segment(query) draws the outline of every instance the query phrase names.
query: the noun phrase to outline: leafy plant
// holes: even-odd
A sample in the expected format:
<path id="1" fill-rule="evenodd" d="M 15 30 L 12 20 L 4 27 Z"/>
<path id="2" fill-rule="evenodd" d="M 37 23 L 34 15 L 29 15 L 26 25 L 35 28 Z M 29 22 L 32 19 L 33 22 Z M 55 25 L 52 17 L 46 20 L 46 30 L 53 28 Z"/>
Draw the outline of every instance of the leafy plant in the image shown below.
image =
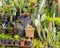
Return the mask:
<path id="1" fill-rule="evenodd" d="M 7 29 L 9 30 L 13 30 L 13 27 L 8 26 Z"/>
<path id="2" fill-rule="evenodd" d="M 5 39 L 6 38 L 4 33 L 2 33 L 1 35 L 0 33 L 0 38 Z"/>
<path id="3" fill-rule="evenodd" d="M 43 45 L 42 41 L 39 40 L 41 39 L 32 39 L 32 48 L 43 48 L 44 47 L 44 43 Z"/>
<path id="4" fill-rule="evenodd" d="M 20 40 L 20 36 L 18 35 L 14 35 L 14 39 L 16 40 Z"/>
<path id="5" fill-rule="evenodd" d="M 13 39 L 11 35 L 7 34 L 5 35 L 6 39 Z"/>

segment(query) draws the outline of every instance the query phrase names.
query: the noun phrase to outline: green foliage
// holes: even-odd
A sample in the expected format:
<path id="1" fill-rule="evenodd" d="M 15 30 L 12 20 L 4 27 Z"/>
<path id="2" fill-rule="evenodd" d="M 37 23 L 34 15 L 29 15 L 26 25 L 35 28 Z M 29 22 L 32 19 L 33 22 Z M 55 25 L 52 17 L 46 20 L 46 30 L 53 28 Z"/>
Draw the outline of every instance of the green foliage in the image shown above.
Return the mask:
<path id="1" fill-rule="evenodd" d="M 16 40 L 20 40 L 20 36 L 18 35 L 14 35 L 14 39 Z"/>
<path id="2" fill-rule="evenodd" d="M 9 30 L 13 30 L 13 27 L 8 26 L 7 29 Z"/>
<path id="3" fill-rule="evenodd" d="M 20 23 L 20 20 L 16 20 L 15 22 Z"/>
<path id="4" fill-rule="evenodd" d="M 41 39 L 32 39 L 32 48 L 43 48 L 44 47 L 42 41 L 39 40 Z"/>
<path id="5" fill-rule="evenodd" d="M 5 39 L 6 38 L 4 33 L 2 33 L 1 35 L 0 33 L 0 38 Z"/>
<path id="6" fill-rule="evenodd" d="M 13 39 L 11 35 L 6 34 L 2 33 L 1 35 L 0 33 L 0 38 L 5 39 Z"/>
<path id="7" fill-rule="evenodd" d="M 54 21 L 58 26 L 60 23 L 60 18 L 54 17 L 56 18 L 54 18 L 47 16 L 46 15 L 46 20 L 49 21 Z"/>
<path id="8" fill-rule="evenodd" d="M 6 38 L 4 39 L 13 39 L 11 35 L 7 34 L 5 36 Z"/>
<path id="9" fill-rule="evenodd" d="M 56 39 L 59 40 L 60 40 L 60 31 L 58 32 L 57 33 Z"/>

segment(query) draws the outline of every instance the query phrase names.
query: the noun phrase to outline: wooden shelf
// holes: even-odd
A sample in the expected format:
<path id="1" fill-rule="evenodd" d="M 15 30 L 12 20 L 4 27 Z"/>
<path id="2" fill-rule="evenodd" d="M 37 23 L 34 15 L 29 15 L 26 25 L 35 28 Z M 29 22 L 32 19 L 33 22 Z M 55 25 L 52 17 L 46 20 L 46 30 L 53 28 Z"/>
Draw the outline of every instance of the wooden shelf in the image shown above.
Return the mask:
<path id="1" fill-rule="evenodd" d="M 32 48 L 29 46 L 20 46 L 8 44 L 0 44 L 0 46 L 5 46 L 9 47 L 7 46 L 12 47 L 23 47 L 28 48 L 26 47 Z"/>

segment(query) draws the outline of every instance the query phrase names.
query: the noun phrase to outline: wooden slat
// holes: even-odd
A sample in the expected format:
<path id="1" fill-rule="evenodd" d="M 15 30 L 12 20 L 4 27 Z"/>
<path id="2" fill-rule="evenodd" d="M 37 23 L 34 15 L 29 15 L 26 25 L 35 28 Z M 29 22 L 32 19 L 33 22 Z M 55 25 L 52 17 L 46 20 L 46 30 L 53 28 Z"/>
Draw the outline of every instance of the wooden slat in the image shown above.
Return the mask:
<path id="1" fill-rule="evenodd" d="M 0 46 L 12 47 L 20 47 L 31 48 L 30 46 L 20 46 L 19 44 L 19 46 L 8 44 L 0 44 Z"/>

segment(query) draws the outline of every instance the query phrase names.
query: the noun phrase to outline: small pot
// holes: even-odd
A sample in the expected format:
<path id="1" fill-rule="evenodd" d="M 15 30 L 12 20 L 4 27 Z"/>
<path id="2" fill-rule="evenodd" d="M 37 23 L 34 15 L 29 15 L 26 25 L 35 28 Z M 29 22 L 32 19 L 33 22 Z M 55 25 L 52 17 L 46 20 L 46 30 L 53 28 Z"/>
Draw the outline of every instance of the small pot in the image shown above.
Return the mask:
<path id="1" fill-rule="evenodd" d="M 17 40 L 15 40 L 14 43 L 16 46 L 19 46 L 19 41 Z"/>
<path id="2" fill-rule="evenodd" d="M 12 33 L 14 31 L 9 29 L 8 32 L 8 33 Z"/>
<path id="3" fill-rule="evenodd" d="M 28 24 L 25 29 L 25 33 L 26 37 L 34 37 L 34 32 L 35 28 Z"/>
<path id="4" fill-rule="evenodd" d="M 2 39 L 2 44 L 6 44 L 6 39 Z"/>
<path id="5" fill-rule="evenodd" d="M 6 44 L 9 44 L 14 45 L 14 40 L 6 39 L 5 40 Z"/>
<path id="6" fill-rule="evenodd" d="M 32 42 L 30 41 L 26 41 L 25 44 L 27 46 L 32 46 Z"/>
<path id="7" fill-rule="evenodd" d="M 25 46 L 25 41 L 21 40 L 20 42 L 20 46 Z"/>
<path id="8" fill-rule="evenodd" d="M 5 41 L 6 43 L 4 44 L 8 44 L 9 40 L 10 39 L 5 39 Z"/>
<path id="9" fill-rule="evenodd" d="M 2 28 L 1 30 L 0 28 L 0 35 L 3 31 Z"/>
<path id="10" fill-rule="evenodd" d="M 8 30 L 8 34 L 12 34 L 11 35 L 13 34 L 13 30 Z"/>
<path id="11" fill-rule="evenodd" d="M 10 39 L 6 39 L 6 44 L 11 44 L 11 40 Z"/>
<path id="12" fill-rule="evenodd" d="M 34 37 L 34 30 L 30 29 L 32 30 L 27 30 L 29 29 L 25 30 L 25 33 L 26 37 Z"/>
<path id="13" fill-rule="evenodd" d="M 14 45 L 14 40 L 10 40 L 10 44 L 13 45 Z"/>

